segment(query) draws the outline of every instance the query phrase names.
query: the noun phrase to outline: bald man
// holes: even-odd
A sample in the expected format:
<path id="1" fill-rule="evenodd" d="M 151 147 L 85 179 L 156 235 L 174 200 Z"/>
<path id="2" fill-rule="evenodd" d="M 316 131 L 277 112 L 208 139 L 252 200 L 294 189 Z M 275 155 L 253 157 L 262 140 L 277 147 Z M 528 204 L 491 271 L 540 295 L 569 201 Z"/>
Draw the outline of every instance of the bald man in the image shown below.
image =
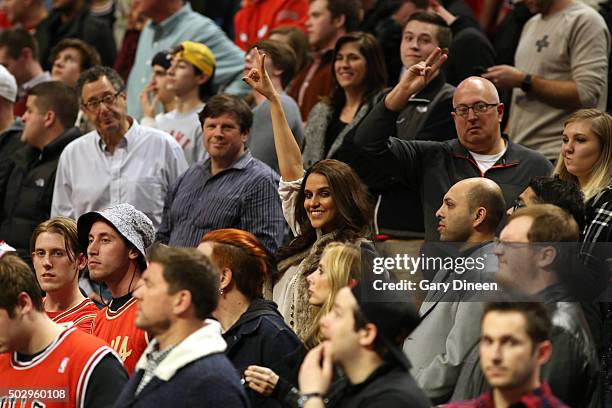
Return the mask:
<path id="1" fill-rule="evenodd" d="M 480 294 L 454 286 L 454 281 L 484 282 L 483 272 L 494 273 L 497 269 L 497 259 L 492 254 L 495 231 L 505 212 L 505 203 L 501 188 L 493 181 L 481 176 L 462 180 L 453 185 L 444 196 L 436 214 L 441 241 L 457 243 L 455 260 L 463 259 L 454 269 L 446 266 L 438 270 L 431 282 L 423 280 L 430 288 L 420 308 L 421 323 L 405 341 L 404 350 L 412 364 L 412 375 L 434 404 L 446 403 L 452 394 L 460 372 L 466 357 L 479 341 L 482 303 L 466 300 Z"/>
<path id="2" fill-rule="evenodd" d="M 513 143 L 501 133 L 500 124 L 504 111 L 504 105 L 499 102 L 499 96 L 492 82 L 480 77 L 469 77 L 459 84 L 453 97 L 453 118 L 458 138 L 441 142 L 431 141 L 407 141 L 396 138 L 396 122 L 398 115 L 405 107 L 410 97 L 424 88 L 446 58 L 437 48 L 426 60 L 411 67 L 398 84 L 372 110 L 357 128 L 354 141 L 364 152 L 366 159 L 356 170 L 372 190 L 381 190 L 391 182 L 398 182 L 417 187 L 421 196 L 425 225 L 425 240 L 438 241 L 436 212 L 442 199 L 451 186 L 459 180 L 472 177 L 484 177 L 495 181 L 500 187 L 506 202 L 512 203 L 525 188 L 531 177 L 549 175 L 552 171 L 552 164 L 539 153 Z"/>

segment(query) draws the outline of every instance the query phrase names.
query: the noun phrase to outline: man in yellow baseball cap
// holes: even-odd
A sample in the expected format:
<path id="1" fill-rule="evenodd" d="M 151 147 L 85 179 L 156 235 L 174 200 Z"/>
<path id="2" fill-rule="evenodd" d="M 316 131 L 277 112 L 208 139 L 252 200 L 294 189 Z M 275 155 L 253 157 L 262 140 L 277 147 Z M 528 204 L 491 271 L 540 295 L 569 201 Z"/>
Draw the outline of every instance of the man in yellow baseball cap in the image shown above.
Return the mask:
<path id="1" fill-rule="evenodd" d="M 214 75 L 216 59 L 210 49 L 204 44 L 191 41 L 185 41 L 172 51 L 173 56 L 171 65 L 167 72 L 166 86 L 168 90 L 175 93 L 175 108 L 171 111 L 155 116 L 156 127 L 169 133 L 177 140 L 182 147 L 187 161 L 190 165 L 206 157 L 206 151 L 204 147 L 202 130 L 199 124 L 198 114 L 204 106 L 204 100 L 212 95 L 212 79 Z"/>

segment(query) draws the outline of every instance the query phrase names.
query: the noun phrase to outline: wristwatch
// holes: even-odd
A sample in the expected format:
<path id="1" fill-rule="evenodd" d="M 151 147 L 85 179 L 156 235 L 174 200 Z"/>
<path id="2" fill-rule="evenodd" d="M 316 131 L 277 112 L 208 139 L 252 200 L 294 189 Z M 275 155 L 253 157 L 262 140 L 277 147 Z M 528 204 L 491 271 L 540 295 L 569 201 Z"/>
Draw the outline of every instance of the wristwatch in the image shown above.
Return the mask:
<path id="1" fill-rule="evenodd" d="M 303 408 L 308 400 L 312 399 L 313 398 L 318 398 L 322 399 L 325 404 L 325 400 L 323 399 L 323 395 L 320 393 L 315 392 L 315 393 L 300 394 L 300 395 L 296 402 L 298 408 Z"/>
<path id="2" fill-rule="evenodd" d="M 529 92 L 532 86 L 532 77 L 530 74 L 526 74 L 526 75 L 522 81 L 521 80 L 520 89 L 523 90 L 525 92 Z"/>

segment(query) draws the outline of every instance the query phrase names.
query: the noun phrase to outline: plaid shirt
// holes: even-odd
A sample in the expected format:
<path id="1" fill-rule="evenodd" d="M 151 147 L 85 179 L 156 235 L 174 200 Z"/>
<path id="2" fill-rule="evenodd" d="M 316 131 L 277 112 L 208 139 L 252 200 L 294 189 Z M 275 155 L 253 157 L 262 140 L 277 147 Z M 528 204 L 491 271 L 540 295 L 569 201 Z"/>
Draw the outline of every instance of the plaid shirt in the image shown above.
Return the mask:
<path id="1" fill-rule="evenodd" d="M 510 405 L 510 408 L 517 408 L 521 407 L 530 408 L 570 408 L 553 395 L 547 383 L 542 383 L 542 385 L 531 392 L 522 396 L 520 400 Z M 481 395 L 481 396 L 475 399 L 464 401 L 452 402 L 444 406 L 444 408 L 495 408 L 492 393 L 489 392 Z"/>
<path id="2" fill-rule="evenodd" d="M 603 189 L 587 203 L 586 224 L 583 233 L 583 237 L 581 251 L 581 255 L 588 261 L 595 249 L 596 243 L 601 242 L 610 242 L 612 239 L 612 186 L 608 186 Z"/>
<path id="3" fill-rule="evenodd" d="M 136 391 L 135 395 L 137 396 L 151 380 L 154 376 L 154 371 L 165 358 L 174 348 L 175 346 L 168 347 L 164 350 L 160 351 L 159 346 L 156 339 L 153 339 L 154 347 L 152 351 L 146 355 L 147 362 L 145 370 Z"/>

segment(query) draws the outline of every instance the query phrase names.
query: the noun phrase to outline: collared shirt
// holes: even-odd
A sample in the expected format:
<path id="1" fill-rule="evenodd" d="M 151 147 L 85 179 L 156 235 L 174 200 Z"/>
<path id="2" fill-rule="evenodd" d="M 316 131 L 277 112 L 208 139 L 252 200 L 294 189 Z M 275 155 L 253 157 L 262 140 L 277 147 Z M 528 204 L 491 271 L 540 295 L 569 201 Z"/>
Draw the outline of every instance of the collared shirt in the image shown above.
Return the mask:
<path id="1" fill-rule="evenodd" d="M 60 157 L 56 178 L 51 213 L 52 217 L 60 215 L 76 219 L 86 212 L 98 210 L 122 203 L 130 203 L 149 217 L 156 228 L 160 226 L 164 199 L 170 186 L 188 167 L 181 147 L 170 135 L 158 130 L 141 126 L 133 119 L 132 124 L 111 155 L 97 131 L 93 131 L 79 138 L 67 146 Z"/>
<path id="2" fill-rule="evenodd" d="M 229 93 L 247 93 L 248 91 L 241 80 L 244 63 L 244 54 L 225 34 L 212 20 L 192 10 L 191 6 L 188 2 L 179 11 L 158 24 L 150 21 L 145 25 L 139 38 L 134 65 L 130 73 L 127 84 L 128 106 L 128 113 L 137 118 L 143 117 L 139 99 L 139 95 L 151 78 L 151 61 L 157 52 L 172 49 L 187 40 L 203 43 L 209 47 L 215 56 L 216 64 L 213 85 L 218 86 L 232 84 L 231 89 L 225 89 Z"/>
<path id="3" fill-rule="evenodd" d="M 210 158 L 192 165 L 185 173 L 171 188 L 165 202 L 162 223 L 156 235 L 156 240 L 172 246 L 194 247 L 198 245 L 203 235 L 209 231 L 221 228 L 237 228 L 250 232 L 256 236 L 268 250 L 274 253 L 282 241 L 284 225 L 280 199 L 277 191 L 279 176 L 269 167 L 253 157 L 247 150 L 232 166 L 212 176 Z"/>
<path id="4" fill-rule="evenodd" d="M 171 346 L 163 350 L 159 350 L 159 345 L 157 339 L 153 339 L 151 342 L 153 346 L 151 350 L 145 355 L 146 359 L 146 366 L 143 375 L 137 388 L 135 394 L 137 396 L 151 380 L 154 376 L 155 370 L 159 365 L 175 347 L 176 345 Z"/>
<path id="5" fill-rule="evenodd" d="M 510 407 L 517 408 L 521 407 L 530 408 L 540 408 L 544 407 L 553 408 L 568 408 L 565 404 L 553 395 L 547 383 L 543 383 L 540 387 L 522 396 L 520 400 L 510 405 Z M 492 393 L 489 392 L 484 394 L 477 398 L 472 400 L 453 402 L 445 406 L 445 408 L 495 408 Z"/>

